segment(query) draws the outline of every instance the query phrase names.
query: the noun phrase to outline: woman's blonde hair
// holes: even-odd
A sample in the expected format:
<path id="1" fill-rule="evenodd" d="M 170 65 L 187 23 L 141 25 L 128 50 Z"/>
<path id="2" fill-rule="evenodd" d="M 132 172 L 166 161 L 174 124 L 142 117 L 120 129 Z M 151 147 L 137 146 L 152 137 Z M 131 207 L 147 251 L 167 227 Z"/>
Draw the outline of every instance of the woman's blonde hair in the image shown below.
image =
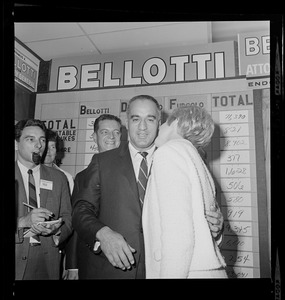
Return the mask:
<path id="1" fill-rule="evenodd" d="M 174 120 L 178 119 L 178 133 L 184 138 L 190 141 L 197 149 L 206 147 L 210 142 L 212 136 L 214 132 L 214 122 L 211 116 L 205 109 L 200 107 L 196 105 L 192 105 L 190 106 L 186 106 L 180 107 L 174 110 L 168 117 L 166 122 L 170 125 Z"/>

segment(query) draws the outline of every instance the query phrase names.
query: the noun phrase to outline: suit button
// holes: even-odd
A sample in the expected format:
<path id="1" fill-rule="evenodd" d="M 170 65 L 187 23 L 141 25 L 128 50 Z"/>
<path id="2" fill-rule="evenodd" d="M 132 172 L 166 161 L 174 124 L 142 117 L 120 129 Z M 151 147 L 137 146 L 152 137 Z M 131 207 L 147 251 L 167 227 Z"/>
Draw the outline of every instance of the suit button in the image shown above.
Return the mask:
<path id="1" fill-rule="evenodd" d="M 23 255 L 22 260 L 26 260 L 27 258 L 28 257 L 24 256 Z"/>

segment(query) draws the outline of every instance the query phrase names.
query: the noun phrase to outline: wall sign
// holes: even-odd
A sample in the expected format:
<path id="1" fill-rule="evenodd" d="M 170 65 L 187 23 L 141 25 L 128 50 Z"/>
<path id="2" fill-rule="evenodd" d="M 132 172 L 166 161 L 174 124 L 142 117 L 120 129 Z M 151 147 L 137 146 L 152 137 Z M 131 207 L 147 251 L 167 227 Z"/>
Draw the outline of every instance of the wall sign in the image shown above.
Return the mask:
<path id="1" fill-rule="evenodd" d="M 126 107 L 129 99 L 135 95 L 142 94 L 149 94 L 156 97 L 165 116 L 178 106 L 184 106 L 196 104 L 207 109 L 211 114 L 217 126 L 211 143 L 206 150 L 206 160 L 215 180 L 217 188 L 218 201 L 223 212 L 225 221 L 225 227 L 223 243 L 221 249 L 228 265 L 228 275 L 232 278 L 249 278 L 270 277 L 270 271 L 260 258 L 266 251 L 268 257 L 268 248 L 260 245 L 268 243 L 268 236 L 264 235 L 260 236 L 260 226 L 265 223 L 266 213 L 261 204 L 266 202 L 266 193 L 259 187 L 260 177 L 265 177 L 265 172 L 257 172 L 257 165 L 259 170 L 264 163 L 264 145 L 262 139 L 255 139 L 262 134 L 262 126 L 256 124 L 258 114 L 256 107 L 261 101 L 258 94 L 248 88 L 246 78 L 225 79 L 167 84 L 162 86 L 155 85 L 106 89 L 46 93 L 38 94 L 36 104 L 36 117 L 45 120 L 47 127 L 56 130 L 64 140 L 65 147 L 62 162 L 62 167 L 74 176 L 89 164 L 93 155 L 98 151 L 97 146 L 92 140 L 93 126 L 94 120 L 101 114 L 106 112 L 119 116 L 125 125 Z"/>
<path id="2" fill-rule="evenodd" d="M 233 41 L 227 42 L 213 43 L 202 45 L 193 45 L 185 47 L 181 47 L 147 50 L 140 52 L 129 52 L 119 53 L 112 55 L 89 56 L 58 59 L 53 60 L 51 71 L 50 91 L 105 88 L 129 86 L 135 86 L 187 81 L 213 79 L 232 77 L 237 76 L 237 44 Z"/>
<path id="3" fill-rule="evenodd" d="M 262 89 L 270 87 L 270 36 L 269 31 L 254 32 L 246 33 L 242 33 L 238 34 L 239 70 L 239 75 L 246 75 L 248 82 L 248 87 L 252 89 Z"/>
<path id="4" fill-rule="evenodd" d="M 14 58 L 14 80 L 23 86 L 33 92 L 37 92 L 37 86 L 40 60 L 35 56 L 19 43 L 15 39 Z"/>
<path id="5" fill-rule="evenodd" d="M 239 56 L 239 75 L 246 75 L 247 77 L 268 76 L 270 75 L 270 38 L 269 31 L 264 31 L 260 32 L 242 33 L 238 34 Z"/>

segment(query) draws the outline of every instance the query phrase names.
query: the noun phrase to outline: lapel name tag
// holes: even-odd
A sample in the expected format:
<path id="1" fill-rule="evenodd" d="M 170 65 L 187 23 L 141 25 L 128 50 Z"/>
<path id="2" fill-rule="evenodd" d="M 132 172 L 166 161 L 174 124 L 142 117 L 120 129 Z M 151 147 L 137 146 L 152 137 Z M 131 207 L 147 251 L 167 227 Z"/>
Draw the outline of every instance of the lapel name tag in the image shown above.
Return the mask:
<path id="1" fill-rule="evenodd" d="M 40 182 L 40 188 L 50 190 L 52 190 L 53 186 L 53 182 L 51 181 L 41 179 Z"/>

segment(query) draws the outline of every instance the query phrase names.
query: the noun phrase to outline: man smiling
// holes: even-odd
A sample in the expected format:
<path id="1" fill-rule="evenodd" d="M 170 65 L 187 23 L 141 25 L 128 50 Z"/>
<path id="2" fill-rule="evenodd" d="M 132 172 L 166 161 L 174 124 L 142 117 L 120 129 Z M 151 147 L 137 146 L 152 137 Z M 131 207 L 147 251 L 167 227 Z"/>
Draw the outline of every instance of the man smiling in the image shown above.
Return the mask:
<path id="1" fill-rule="evenodd" d="M 114 115 L 108 114 L 103 114 L 95 119 L 94 126 L 94 132 L 92 136 L 94 141 L 98 147 L 98 152 L 100 153 L 117 148 L 120 145 L 122 133 L 122 124 L 120 118 Z M 66 247 L 66 265 L 67 273 L 65 278 L 68 280 L 78 279 L 78 270 L 76 245 L 77 243 L 77 235 L 75 231 L 74 234 L 69 242 Z M 75 181 L 75 192 L 76 194 L 82 185 L 82 181 L 80 184 L 80 180 L 84 179 L 84 170 L 76 174 Z"/>
<path id="2" fill-rule="evenodd" d="M 134 97 L 129 101 L 126 124 L 128 131 L 128 141 L 122 141 L 118 148 L 94 155 L 92 161 L 84 172 L 81 185 L 77 193 L 73 193 L 72 198 L 73 212 L 72 223 L 78 235 L 78 257 L 79 279 L 145 279 L 145 260 L 143 235 L 141 219 L 142 215 L 142 207 L 138 187 L 140 164 L 145 159 L 150 169 L 155 148 L 154 141 L 157 135 L 160 122 L 160 108 L 156 99 L 148 95 L 139 95 Z M 223 220 L 222 214 L 218 212 L 213 212 L 213 228 L 209 224 L 214 238 L 221 231 Z M 142 152 L 148 152 L 143 159 Z"/>
<path id="3" fill-rule="evenodd" d="M 118 147 L 120 144 L 121 135 L 122 131 L 121 120 L 116 116 L 108 114 L 103 114 L 95 120 L 94 125 L 94 129 L 93 138 L 94 142 L 98 145 L 98 151 L 101 152 L 107 151 Z"/>

